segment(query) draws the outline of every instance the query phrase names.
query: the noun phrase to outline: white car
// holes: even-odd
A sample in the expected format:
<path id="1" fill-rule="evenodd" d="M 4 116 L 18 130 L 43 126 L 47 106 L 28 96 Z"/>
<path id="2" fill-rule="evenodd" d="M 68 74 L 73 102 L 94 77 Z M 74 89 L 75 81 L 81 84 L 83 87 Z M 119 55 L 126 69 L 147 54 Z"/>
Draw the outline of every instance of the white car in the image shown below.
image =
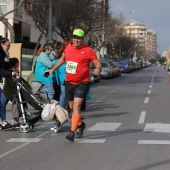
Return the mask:
<path id="1" fill-rule="evenodd" d="M 112 74 L 113 70 L 109 63 L 110 62 L 104 61 L 100 61 L 102 66 L 102 68 L 100 76 L 102 78 L 112 78 Z"/>

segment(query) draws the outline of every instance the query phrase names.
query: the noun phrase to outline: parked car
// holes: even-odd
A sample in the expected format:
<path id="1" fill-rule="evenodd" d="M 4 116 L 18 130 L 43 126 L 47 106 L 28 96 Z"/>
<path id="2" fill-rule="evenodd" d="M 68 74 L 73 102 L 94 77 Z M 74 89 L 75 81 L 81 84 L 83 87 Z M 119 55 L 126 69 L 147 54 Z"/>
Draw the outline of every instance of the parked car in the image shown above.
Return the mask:
<path id="1" fill-rule="evenodd" d="M 132 72 L 132 67 L 131 63 L 129 59 L 119 59 L 118 61 L 121 67 L 121 72 L 124 73 L 128 73 Z"/>
<path id="2" fill-rule="evenodd" d="M 100 60 L 102 61 L 109 62 L 110 66 L 112 70 L 112 77 L 116 77 L 116 68 L 115 70 L 114 65 L 113 60 L 106 59 L 108 60 Z"/>
<path id="3" fill-rule="evenodd" d="M 101 75 L 100 74 L 101 78 L 112 78 L 112 74 L 113 70 L 109 63 L 110 62 L 104 61 L 100 61 L 102 66 Z"/>
<path id="4" fill-rule="evenodd" d="M 121 67 L 119 63 L 118 62 L 114 62 L 114 66 L 116 67 L 117 72 L 117 76 L 121 76 Z"/>
<path id="5" fill-rule="evenodd" d="M 30 84 L 34 79 L 34 70 L 36 59 L 37 58 L 32 56 L 34 55 L 22 55 L 21 62 L 21 74 L 22 78 L 23 78 Z"/>

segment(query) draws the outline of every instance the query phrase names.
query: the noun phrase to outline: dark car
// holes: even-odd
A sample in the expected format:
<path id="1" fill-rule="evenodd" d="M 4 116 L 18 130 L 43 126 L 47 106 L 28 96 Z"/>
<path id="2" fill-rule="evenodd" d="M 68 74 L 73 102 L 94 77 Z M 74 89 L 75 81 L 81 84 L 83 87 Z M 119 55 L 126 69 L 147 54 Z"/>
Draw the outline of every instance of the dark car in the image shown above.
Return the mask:
<path id="1" fill-rule="evenodd" d="M 132 72 L 132 67 L 131 63 L 129 59 L 119 59 L 118 61 L 121 67 L 121 72 L 124 73 L 128 73 Z"/>

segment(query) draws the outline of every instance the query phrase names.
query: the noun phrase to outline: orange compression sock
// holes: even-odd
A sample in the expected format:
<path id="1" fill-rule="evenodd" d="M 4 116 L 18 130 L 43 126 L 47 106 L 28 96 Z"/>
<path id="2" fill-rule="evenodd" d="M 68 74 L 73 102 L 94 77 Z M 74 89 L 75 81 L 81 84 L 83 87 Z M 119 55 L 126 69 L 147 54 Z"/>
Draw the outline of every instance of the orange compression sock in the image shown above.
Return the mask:
<path id="1" fill-rule="evenodd" d="M 71 131 L 75 132 L 74 131 L 76 130 L 79 120 L 81 117 L 81 116 L 82 115 L 73 113 L 72 116 L 72 120 Z"/>
<path id="2" fill-rule="evenodd" d="M 82 125 L 82 119 L 81 114 L 77 125 L 79 126 Z"/>

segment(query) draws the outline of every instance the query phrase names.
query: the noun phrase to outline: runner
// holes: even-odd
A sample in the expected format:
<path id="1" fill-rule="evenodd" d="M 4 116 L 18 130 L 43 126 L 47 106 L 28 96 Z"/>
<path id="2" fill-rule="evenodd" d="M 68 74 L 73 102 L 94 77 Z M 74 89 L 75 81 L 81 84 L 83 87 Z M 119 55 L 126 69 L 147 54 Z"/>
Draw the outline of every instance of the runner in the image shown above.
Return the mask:
<path id="1" fill-rule="evenodd" d="M 69 141 L 74 141 L 76 128 L 77 130 L 76 137 L 80 139 L 83 135 L 83 132 L 86 126 L 86 125 L 82 120 L 80 111 L 81 109 L 81 105 L 83 101 L 86 96 L 89 89 L 90 81 L 89 71 L 90 69 L 90 62 L 93 62 L 95 66 L 95 70 L 94 68 L 93 73 L 95 75 L 99 75 L 102 67 L 100 62 L 97 57 L 94 51 L 88 46 L 84 44 L 83 45 L 84 35 L 84 31 L 80 29 L 75 29 L 73 32 L 73 44 L 70 44 L 66 47 L 62 56 L 55 66 L 50 70 L 48 70 L 45 72 L 53 73 L 55 69 L 56 69 L 65 62 L 66 64 L 66 77 L 65 82 L 66 92 L 66 96 L 69 103 L 69 106 L 72 112 L 72 119 L 71 130 L 67 136 L 66 134 L 66 139 L 71 140 Z"/>

